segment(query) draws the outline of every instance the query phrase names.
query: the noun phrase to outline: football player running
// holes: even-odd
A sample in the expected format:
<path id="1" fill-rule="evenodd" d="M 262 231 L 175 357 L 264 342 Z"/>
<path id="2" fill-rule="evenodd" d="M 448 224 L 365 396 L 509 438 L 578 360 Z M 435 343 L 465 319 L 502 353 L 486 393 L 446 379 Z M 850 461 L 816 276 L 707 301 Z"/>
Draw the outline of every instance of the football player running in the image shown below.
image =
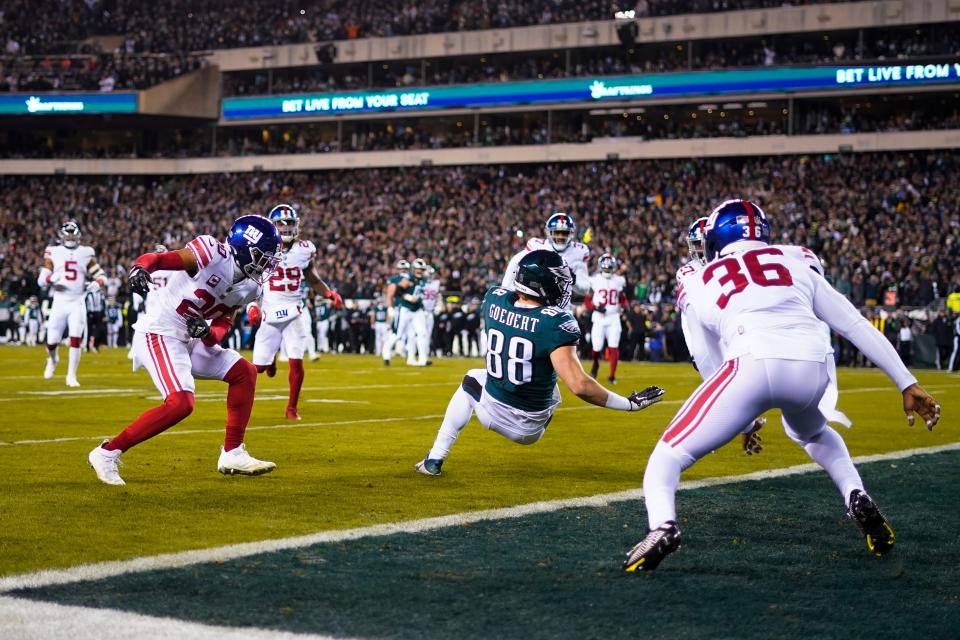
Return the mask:
<path id="1" fill-rule="evenodd" d="M 301 295 L 301 282 L 303 278 L 320 295 L 331 300 L 334 307 L 343 306 L 340 296 L 321 279 L 314 266 L 316 248 L 312 242 L 299 239 L 299 218 L 295 209 L 288 204 L 280 204 L 271 209 L 267 218 L 276 225 L 282 242 L 281 261 L 263 288 L 262 299 L 249 305 L 247 311 L 251 325 L 262 324 L 256 334 L 253 350 L 253 362 L 258 372 L 266 372 L 269 377 L 276 375 L 276 356 L 283 339 L 289 361 L 289 394 L 285 415 L 288 420 L 300 420 L 298 401 L 305 375 L 303 361 L 307 341 L 313 337 L 301 318 L 304 310 Z"/>
<path id="2" fill-rule="evenodd" d="M 552 250 L 534 250 L 525 255 L 519 262 L 512 291 L 501 287 L 489 289 L 484 299 L 482 309 L 487 339 L 486 369 L 470 369 L 451 399 L 433 446 L 425 458 L 414 466 L 417 472 L 437 477 L 455 441 L 474 413 L 482 425 L 519 444 L 533 444 L 542 437 L 561 399 L 556 382 L 558 377 L 579 397 L 592 404 L 622 411 L 639 411 L 661 400 L 664 391 L 654 385 L 626 398 L 602 387 L 584 371 L 576 353 L 580 332 L 577 322 L 564 308 L 569 302 L 573 277 L 563 258 Z"/>
<path id="3" fill-rule="evenodd" d="M 845 502 L 848 516 L 860 527 L 870 553 L 882 556 L 892 548 L 896 539 L 889 522 L 865 489 L 841 436 L 829 426 L 820 404 L 831 383 L 828 362 L 833 355 L 825 325 L 851 342 L 890 377 L 902 394 L 903 408 L 910 426 L 916 412 L 931 430 L 940 418 L 940 405 L 918 385 L 889 342 L 812 266 L 812 253 L 796 248 L 770 244 L 770 229 L 765 214 L 755 203 L 732 199 L 715 208 L 705 226 L 705 253 L 708 261 L 696 277 L 685 281 L 687 329 L 700 335 L 693 343 L 698 364 L 704 355 L 700 349 L 714 348 L 709 357 L 722 363 L 681 408 L 652 452 L 644 477 L 644 497 L 648 513 L 649 534 L 629 551 L 623 566 L 626 571 L 652 570 L 680 546 L 681 534 L 676 521 L 675 494 L 681 473 L 702 457 L 736 437 L 754 417 L 774 408 L 781 409 L 784 429 L 833 480 Z"/>
<path id="4" fill-rule="evenodd" d="M 151 293 L 150 308 L 136 321 L 133 345 L 138 360 L 147 370 L 164 400 L 162 404 L 143 413 L 119 434 L 91 451 L 87 459 L 102 482 L 113 485 L 125 485 L 118 472 L 119 457 L 132 447 L 170 428 L 188 416 L 194 408 L 195 378 L 222 380 L 228 384 L 226 434 L 217 464 L 218 472 L 225 474 L 258 475 L 272 471 L 276 464 L 255 459 L 247 452 L 243 442 L 253 405 L 257 369 L 235 351 L 222 348 L 219 343 L 231 328 L 235 312 L 261 295 L 262 284 L 280 260 L 280 235 L 273 223 L 263 216 L 247 215 L 234 221 L 224 244 L 209 235 L 200 235 L 178 251 L 145 254 L 137 258 L 128 276 L 131 289 L 143 295 L 150 291 L 151 273 L 157 270 L 172 270 L 174 274 L 166 286 Z"/>
<path id="5" fill-rule="evenodd" d="M 626 283 L 624 277 L 616 273 L 618 265 L 617 260 L 609 253 L 604 253 L 598 260 L 599 272 L 590 278 L 590 291 L 585 299 L 585 305 L 588 310 L 592 310 L 592 327 L 591 331 L 592 353 L 591 377 L 597 377 L 604 346 L 606 343 L 610 366 L 608 382 L 614 385 L 619 355 L 619 345 L 621 334 L 621 321 L 620 314 L 622 306 L 626 304 Z"/>
<path id="6" fill-rule="evenodd" d="M 37 281 L 39 286 L 52 288 L 53 302 L 48 321 L 46 338 L 48 357 L 43 377 L 48 380 L 54 376 L 59 361 L 58 346 L 66 331 L 69 338 L 68 367 L 65 381 L 67 387 L 79 387 L 77 372 L 81 354 L 82 338 L 86 328 L 86 316 L 85 297 L 87 291 L 99 290 L 106 284 L 106 274 L 97 262 L 94 248 L 80 244 L 81 232 L 76 220 L 68 220 L 58 228 L 60 244 L 46 247 L 43 257 L 43 264 Z"/>
<path id="7" fill-rule="evenodd" d="M 384 292 L 384 298 L 387 309 L 390 331 L 383 343 L 383 348 L 381 352 L 385 365 L 389 367 L 395 344 L 402 338 L 399 332 L 400 312 L 398 289 L 401 282 L 407 282 L 411 279 L 410 268 L 410 262 L 405 259 L 399 259 L 395 265 L 395 274 L 389 277 Z"/>
<path id="8" fill-rule="evenodd" d="M 513 256 L 507 265 L 501 287 L 512 291 L 520 260 L 528 253 L 537 250 L 551 250 L 563 257 L 572 272 L 574 280 L 572 287 L 573 295 L 584 296 L 590 289 L 590 278 L 588 270 L 589 260 L 589 250 L 586 245 L 575 240 L 577 227 L 572 217 L 568 213 L 558 212 L 551 215 L 545 224 L 546 239 L 532 238 L 527 242 L 525 249 Z M 568 302 L 567 312 L 572 310 L 572 305 Z"/>

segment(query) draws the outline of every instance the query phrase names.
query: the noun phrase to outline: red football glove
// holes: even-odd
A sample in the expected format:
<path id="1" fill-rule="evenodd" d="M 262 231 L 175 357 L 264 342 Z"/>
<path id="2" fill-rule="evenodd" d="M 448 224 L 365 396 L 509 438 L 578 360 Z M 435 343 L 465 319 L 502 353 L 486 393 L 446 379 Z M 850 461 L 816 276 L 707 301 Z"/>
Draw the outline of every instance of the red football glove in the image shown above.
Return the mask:
<path id="1" fill-rule="evenodd" d="M 332 304 L 334 308 L 339 309 L 343 307 L 343 302 L 342 298 L 339 293 L 331 289 L 326 292 L 326 298 L 330 299 Z"/>
<path id="2" fill-rule="evenodd" d="M 248 307 L 247 313 L 248 319 L 252 327 L 253 326 L 259 324 L 261 321 L 261 313 L 259 307 L 255 305 Z"/>

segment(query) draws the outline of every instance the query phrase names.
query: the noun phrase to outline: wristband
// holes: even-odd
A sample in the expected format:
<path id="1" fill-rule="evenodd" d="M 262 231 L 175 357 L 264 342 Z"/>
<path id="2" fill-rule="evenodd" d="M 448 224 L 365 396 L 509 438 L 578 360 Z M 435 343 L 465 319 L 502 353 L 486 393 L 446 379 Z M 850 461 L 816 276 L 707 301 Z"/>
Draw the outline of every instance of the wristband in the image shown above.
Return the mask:
<path id="1" fill-rule="evenodd" d="M 623 411 L 630 411 L 634 410 L 634 405 L 626 398 L 608 390 L 608 396 L 605 405 L 606 408 Z"/>

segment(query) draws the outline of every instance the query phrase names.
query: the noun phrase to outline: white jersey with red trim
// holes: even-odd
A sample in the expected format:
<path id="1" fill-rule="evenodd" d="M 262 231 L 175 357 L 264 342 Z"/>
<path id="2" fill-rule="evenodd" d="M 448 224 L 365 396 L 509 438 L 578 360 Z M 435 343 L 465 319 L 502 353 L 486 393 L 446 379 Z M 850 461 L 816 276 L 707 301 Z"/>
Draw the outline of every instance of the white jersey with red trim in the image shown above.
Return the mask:
<path id="1" fill-rule="evenodd" d="M 305 272 L 316 255 L 316 248 L 312 242 L 301 240 L 295 242 L 287 249 L 283 251 L 281 261 L 263 288 L 262 305 L 262 313 L 263 321 L 269 323 L 282 323 L 299 316 L 303 308 L 301 285 Z"/>
<path id="2" fill-rule="evenodd" d="M 245 277 L 238 282 L 234 281 L 238 271 L 227 247 L 212 237 L 204 234 L 186 245 L 195 254 L 199 271 L 192 277 L 185 271 L 173 271 L 166 286 L 149 293 L 150 303 L 146 312 L 139 317 L 133 328 L 138 331 L 173 337 L 185 342 L 191 339 L 187 333 L 185 317 L 190 316 L 202 317 L 210 322 L 232 314 L 234 310 L 260 297 L 262 286 Z"/>
<path id="3" fill-rule="evenodd" d="M 592 303 L 595 309 L 593 313 L 597 316 L 618 316 L 621 309 L 621 302 L 626 286 L 625 278 L 617 274 L 606 275 L 602 273 L 595 273 L 590 280 L 590 289 L 592 293 Z M 601 306 L 605 308 L 602 314 L 597 310 Z"/>
<path id="4" fill-rule="evenodd" d="M 93 247 L 81 245 L 73 249 L 60 245 L 47 246 L 43 254 L 44 260 L 49 259 L 52 263 L 52 275 L 57 277 L 55 285 L 52 289 L 54 300 L 73 301 L 84 298 L 89 265 L 97 259 Z"/>
<path id="5" fill-rule="evenodd" d="M 579 295 L 585 295 L 590 289 L 590 279 L 588 267 L 589 263 L 589 249 L 585 244 L 575 241 L 570 243 L 564 251 L 558 252 L 564 259 L 570 267 L 574 277 L 573 292 Z M 527 243 L 524 249 L 512 257 L 505 271 L 501 287 L 509 290 L 513 289 L 520 260 L 529 253 L 536 250 L 554 250 L 552 245 L 546 239 L 538 238 L 532 238 Z"/>

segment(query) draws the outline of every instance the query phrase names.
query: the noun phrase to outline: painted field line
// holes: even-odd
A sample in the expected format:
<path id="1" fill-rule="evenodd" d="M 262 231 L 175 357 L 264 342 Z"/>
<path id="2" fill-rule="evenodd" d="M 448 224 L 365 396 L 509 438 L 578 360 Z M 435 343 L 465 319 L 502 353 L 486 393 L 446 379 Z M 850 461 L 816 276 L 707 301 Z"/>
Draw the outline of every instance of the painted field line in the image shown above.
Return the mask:
<path id="1" fill-rule="evenodd" d="M 524 504 L 516 506 L 463 513 L 342 530 L 329 530 L 301 536 L 229 545 L 219 547 L 141 557 L 128 560 L 79 565 L 68 569 L 49 570 L 0 578 L 0 593 L 18 589 L 34 588 L 92 580 L 101 580 L 126 574 L 185 567 L 203 563 L 222 562 L 264 553 L 301 548 L 314 545 L 405 533 L 418 533 L 484 521 L 519 518 L 530 515 L 555 512 L 564 508 L 602 507 L 619 502 L 642 499 L 642 489 L 632 489 L 618 492 Z M 721 476 L 681 482 L 679 489 L 686 490 L 801 475 L 821 470 L 819 466 L 812 463 L 733 476 Z M 936 446 L 854 457 L 856 464 L 900 460 L 914 456 L 960 450 L 960 442 Z"/>
<path id="2" fill-rule="evenodd" d="M 168 640 L 172 638 L 188 638 L 192 640 L 334 640 L 329 636 L 295 633 L 249 627 L 232 627 L 208 625 L 170 618 L 148 616 L 124 611 L 66 605 L 0 596 L 0 626 L 5 638 L 32 638 L 48 640 L 148 640 Z"/>

